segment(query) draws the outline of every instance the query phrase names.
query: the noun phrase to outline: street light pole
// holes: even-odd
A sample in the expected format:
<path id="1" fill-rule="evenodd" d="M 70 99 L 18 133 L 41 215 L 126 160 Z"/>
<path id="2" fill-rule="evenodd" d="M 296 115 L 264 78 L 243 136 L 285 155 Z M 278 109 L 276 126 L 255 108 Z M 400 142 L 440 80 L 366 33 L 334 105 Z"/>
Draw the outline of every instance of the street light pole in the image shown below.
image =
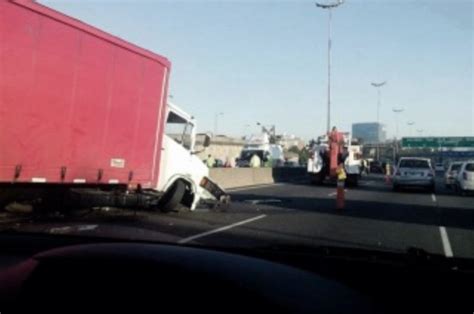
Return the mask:
<path id="1" fill-rule="evenodd" d="M 218 117 L 223 115 L 225 113 L 221 112 L 219 112 L 215 114 L 214 125 L 214 136 L 217 136 L 218 126 Z"/>
<path id="2" fill-rule="evenodd" d="M 404 111 L 404 109 L 402 108 L 392 108 L 392 110 L 395 114 L 396 131 L 395 136 L 395 150 L 394 150 L 396 155 L 398 155 L 399 151 L 398 138 L 398 134 L 399 130 L 398 125 L 398 115 Z M 394 159 L 395 161 L 395 158 Z"/>
<path id="3" fill-rule="evenodd" d="M 395 113 L 396 127 L 395 140 L 399 139 L 398 138 L 398 130 L 399 132 L 398 123 L 398 114 L 402 113 L 405 110 L 402 108 L 392 108 L 392 111 Z"/>
<path id="4" fill-rule="evenodd" d="M 377 88 L 377 114 L 376 116 L 377 120 L 376 120 L 378 124 L 380 122 L 379 117 L 381 102 L 381 87 L 385 85 L 387 82 L 385 81 L 377 83 L 378 82 L 372 82 L 371 85 Z"/>
<path id="5" fill-rule="evenodd" d="M 415 123 L 416 122 L 410 121 L 408 122 L 407 123 L 408 127 L 409 125 L 409 132 L 410 136 L 413 136 L 412 127 Z"/>
<path id="6" fill-rule="evenodd" d="M 377 156 L 377 160 L 379 160 L 380 156 L 380 151 L 378 143 L 379 141 L 380 129 L 380 123 L 379 114 L 381 103 L 381 93 L 380 88 L 386 84 L 388 82 L 384 81 L 382 82 L 372 82 L 371 85 L 377 88 L 377 114 L 376 118 L 377 126 L 377 137 L 378 135 L 376 151 Z"/>
<path id="7" fill-rule="evenodd" d="M 328 79 L 327 94 L 328 92 L 327 99 L 327 132 L 329 132 L 331 123 L 330 118 L 331 120 L 331 42 L 332 44 L 331 35 L 332 9 L 336 8 L 343 3 L 343 0 L 339 0 L 335 3 L 323 4 L 319 3 L 315 3 L 316 7 L 328 10 Z"/>

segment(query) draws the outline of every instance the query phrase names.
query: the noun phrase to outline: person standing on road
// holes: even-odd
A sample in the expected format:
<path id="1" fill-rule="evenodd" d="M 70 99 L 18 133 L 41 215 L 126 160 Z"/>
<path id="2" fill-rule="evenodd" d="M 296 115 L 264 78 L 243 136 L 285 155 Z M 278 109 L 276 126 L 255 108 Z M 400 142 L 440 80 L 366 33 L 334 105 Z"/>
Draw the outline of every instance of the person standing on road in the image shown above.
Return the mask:
<path id="1" fill-rule="evenodd" d="M 273 162 L 270 152 L 269 154 L 267 151 L 266 156 L 264 160 L 264 167 L 271 167 L 269 168 L 273 167 Z"/>
<path id="2" fill-rule="evenodd" d="M 253 155 L 250 160 L 250 167 L 255 168 L 259 168 L 261 165 L 261 161 L 258 155 L 257 154 L 253 154 Z"/>
<path id="3" fill-rule="evenodd" d="M 215 159 L 211 156 L 213 155 L 209 154 L 207 160 L 206 159 L 206 164 L 208 168 L 213 168 L 215 165 Z"/>
<path id="4" fill-rule="evenodd" d="M 392 175 L 391 174 L 391 166 L 387 161 L 385 169 L 385 174 L 388 176 Z"/>
<path id="5" fill-rule="evenodd" d="M 365 159 L 362 160 L 363 166 L 363 171 L 367 176 L 369 173 L 369 168 L 368 161 Z"/>
<path id="6" fill-rule="evenodd" d="M 236 166 L 236 158 L 229 158 L 229 164 L 230 168 L 235 168 Z"/>
<path id="7" fill-rule="evenodd" d="M 235 159 L 233 158 L 231 158 L 227 156 L 226 159 L 224 166 L 224 167 L 229 168 L 235 168 L 236 164 L 235 166 Z"/>
<path id="8" fill-rule="evenodd" d="M 365 167 L 364 162 L 361 158 L 360 163 L 360 171 L 359 169 L 360 175 L 364 175 L 363 174 L 365 170 Z"/>

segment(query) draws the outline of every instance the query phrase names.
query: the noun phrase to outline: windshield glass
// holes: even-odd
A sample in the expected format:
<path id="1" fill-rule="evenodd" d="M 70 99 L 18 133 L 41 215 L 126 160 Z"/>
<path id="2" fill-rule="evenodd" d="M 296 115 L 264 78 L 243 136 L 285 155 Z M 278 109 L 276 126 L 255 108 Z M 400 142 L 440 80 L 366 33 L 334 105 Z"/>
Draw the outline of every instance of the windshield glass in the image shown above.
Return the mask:
<path id="1" fill-rule="evenodd" d="M 453 164 L 451 167 L 451 171 L 458 171 L 461 167 L 462 164 Z"/>
<path id="2" fill-rule="evenodd" d="M 402 160 L 400 163 L 399 167 L 402 168 L 430 168 L 429 163 L 428 161 L 424 160 Z"/>
<path id="3" fill-rule="evenodd" d="M 473 0 L 352 0 L 216 1 L 194 0 L 81 1 L 69 0 L 0 1 L 0 229 L 21 232 L 44 232 L 58 237 L 71 234 L 209 246 L 260 248 L 333 246 L 402 252 L 412 246 L 442 256 L 474 259 L 474 187 L 471 173 L 474 169 L 473 70 Z M 447 174 L 442 165 L 468 162 L 465 173 Z"/>
<path id="4" fill-rule="evenodd" d="M 263 159 L 264 155 L 264 151 L 262 150 L 243 150 L 240 156 L 240 159 L 243 160 L 249 161 L 252 157 L 252 156 L 256 155 L 261 159 Z"/>
<path id="5" fill-rule="evenodd" d="M 172 138 L 178 143 L 182 145 L 184 148 L 189 149 L 191 148 L 192 125 L 186 120 L 175 113 L 170 111 L 165 127 L 165 133 Z"/>

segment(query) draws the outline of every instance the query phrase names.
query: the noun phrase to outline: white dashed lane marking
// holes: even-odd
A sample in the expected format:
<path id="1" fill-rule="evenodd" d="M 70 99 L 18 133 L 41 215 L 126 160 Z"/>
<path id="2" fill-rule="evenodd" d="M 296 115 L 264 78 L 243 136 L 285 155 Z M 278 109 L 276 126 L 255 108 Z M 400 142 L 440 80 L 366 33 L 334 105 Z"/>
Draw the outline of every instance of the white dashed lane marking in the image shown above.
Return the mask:
<path id="1" fill-rule="evenodd" d="M 242 225 L 261 219 L 267 216 L 264 214 L 251 218 L 225 226 L 205 232 L 197 234 L 196 235 L 185 238 L 182 239 L 178 241 L 179 244 L 183 244 L 195 240 L 199 238 L 205 237 L 209 235 L 225 231 L 236 227 Z"/>
<path id="2" fill-rule="evenodd" d="M 453 257 L 453 252 L 451 246 L 446 228 L 444 226 L 440 226 L 439 228 L 444 252 L 446 257 Z"/>

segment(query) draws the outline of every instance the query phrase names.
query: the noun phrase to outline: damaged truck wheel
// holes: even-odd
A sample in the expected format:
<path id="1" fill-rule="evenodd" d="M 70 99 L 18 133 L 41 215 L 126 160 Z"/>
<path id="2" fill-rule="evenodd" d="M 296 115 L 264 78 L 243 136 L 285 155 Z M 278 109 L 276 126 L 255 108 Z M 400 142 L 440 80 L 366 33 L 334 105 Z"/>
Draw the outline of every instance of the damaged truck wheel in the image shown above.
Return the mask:
<path id="1" fill-rule="evenodd" d="M 179 209 L 180 203 L 183 198 L 186 188 L 185 183 L 179 180 L 173 184 L 166 192 L 163 196 L 158 205 L 158 209 L 164 212 L 169 212 Z"/>

